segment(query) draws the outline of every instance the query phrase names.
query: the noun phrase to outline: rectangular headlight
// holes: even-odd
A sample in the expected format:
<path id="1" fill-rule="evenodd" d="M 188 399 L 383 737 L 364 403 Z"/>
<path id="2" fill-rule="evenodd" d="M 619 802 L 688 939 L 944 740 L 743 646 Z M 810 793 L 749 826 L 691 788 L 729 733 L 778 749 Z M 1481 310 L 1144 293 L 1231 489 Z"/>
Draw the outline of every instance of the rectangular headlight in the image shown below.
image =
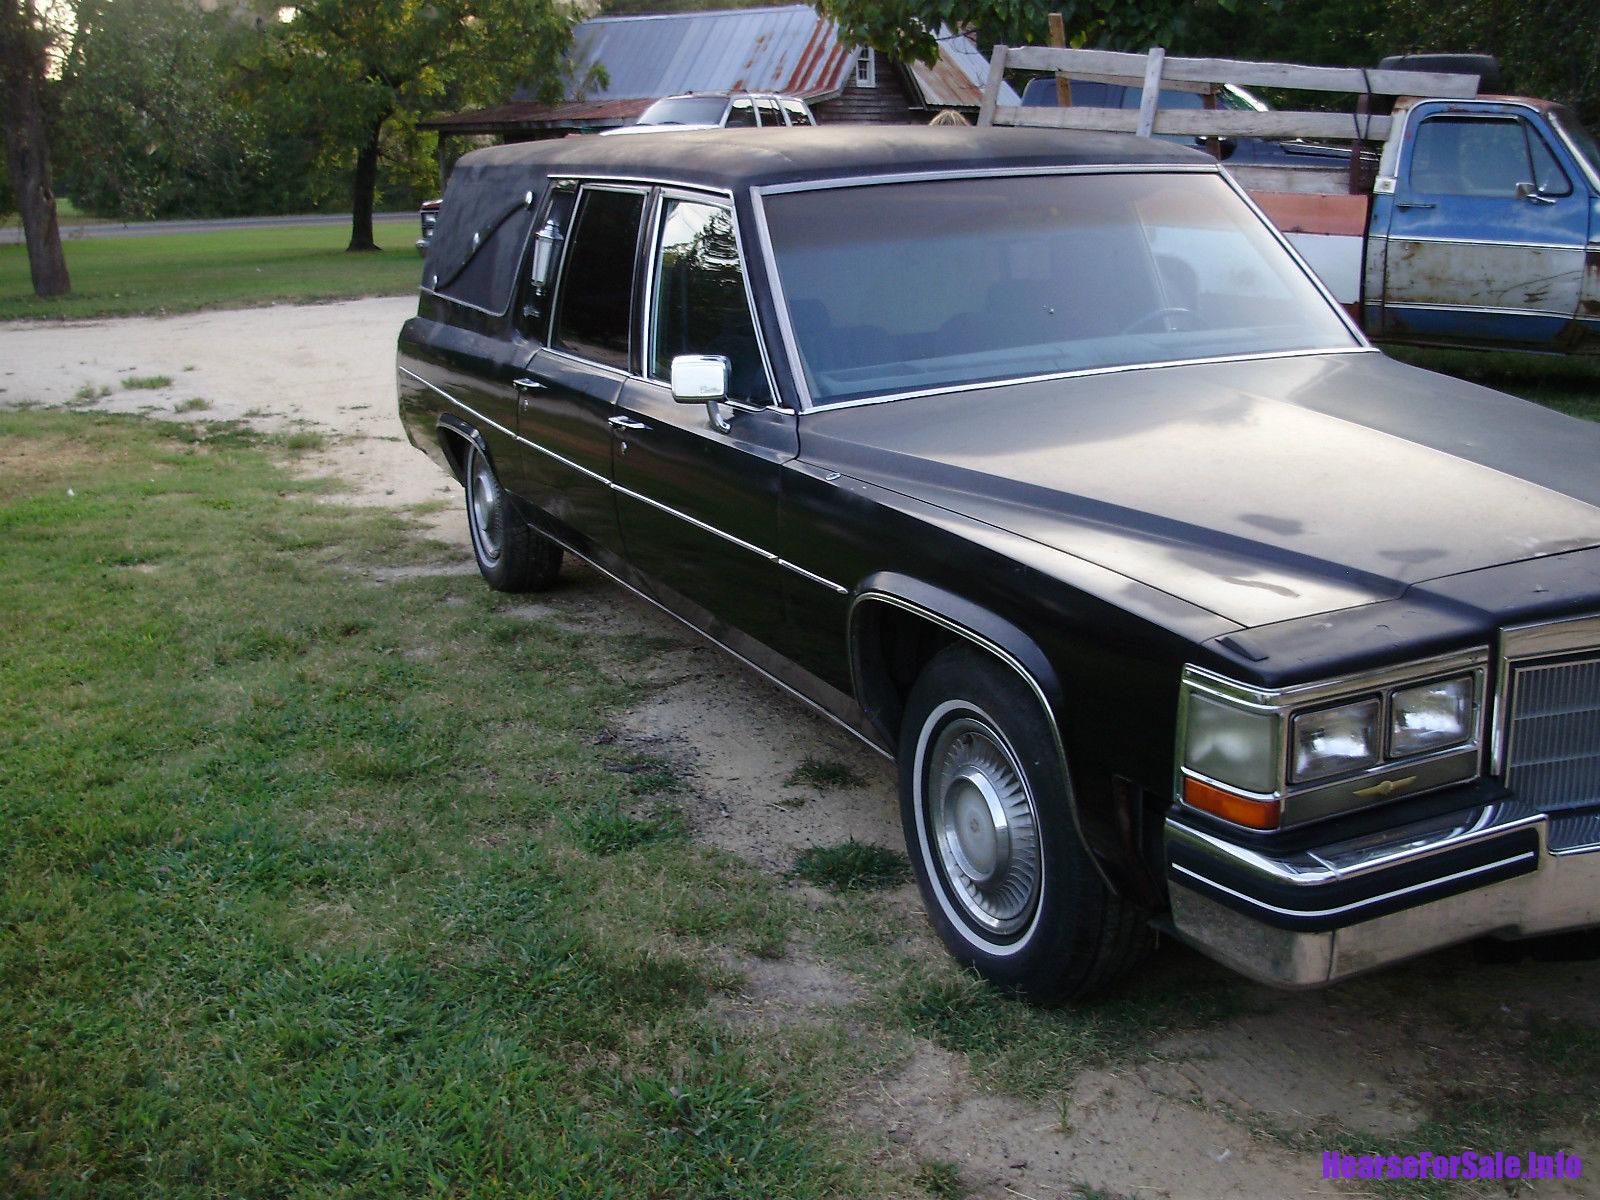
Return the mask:
<path id="1" fill-rule="evenodd" d="M 1392 757 L 1415 755 L 1466 741 L 1474 733 L 1475 676 L 1463 675 L 1393 692 L 1391 697 L 1390 752 Z"/>
<path id="2" fill-rule="evenodd" d="M 1277 714 L 1238 708 L 1197 692 L 1189 695 L 1184 743 L 1184 765 L 1193 771 L 1227 785 L 1254 793 L 1271 794 L 1279 788 Z"/>
<path id="3" fill-rule="evenodd" d="M 1342 775 L 1375 766 L 1380 761 L 1382 702 L 1377 696 L 1340 706 L 1299 713 L 1292 719 L 1292 777 L 1295 782 L 1304 782 Z"/>

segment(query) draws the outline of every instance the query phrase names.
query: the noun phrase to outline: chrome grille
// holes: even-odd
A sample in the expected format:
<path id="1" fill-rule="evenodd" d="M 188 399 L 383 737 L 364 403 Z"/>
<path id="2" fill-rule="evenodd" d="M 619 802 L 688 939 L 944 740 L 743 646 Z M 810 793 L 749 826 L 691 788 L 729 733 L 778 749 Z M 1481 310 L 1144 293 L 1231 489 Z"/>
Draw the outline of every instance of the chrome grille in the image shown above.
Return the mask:
<path id="1" fill-rule="evenodd" d="M 1522 799 L 1547 811 L 1600 803 L 1600 656 L 1535 665 L 1512 666 L 1511 709 L 1507 743 L 1506 784 Z"/>

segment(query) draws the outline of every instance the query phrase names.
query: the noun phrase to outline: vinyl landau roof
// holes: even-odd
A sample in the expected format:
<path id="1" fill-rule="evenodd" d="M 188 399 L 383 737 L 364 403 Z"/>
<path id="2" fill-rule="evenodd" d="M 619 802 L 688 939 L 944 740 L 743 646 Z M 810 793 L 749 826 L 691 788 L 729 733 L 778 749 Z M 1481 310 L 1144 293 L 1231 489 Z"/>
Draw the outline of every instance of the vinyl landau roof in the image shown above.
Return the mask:
<path id="1" fill-rule="evenodd" d="M 587 136 L 487 148 L 464 156 L 456 166 L 485 183 L 503 173 L 507 181 L 534 175 L 592 174 L 676 181 L 731 190 L 782 183 L 946 170 L 1098 165 L 1215 165 L 1215 160 L 1200 152 L 1130 135 L 1040 129 L 856 125 L 807 128 L 685 131 L 626 138 Z"/>

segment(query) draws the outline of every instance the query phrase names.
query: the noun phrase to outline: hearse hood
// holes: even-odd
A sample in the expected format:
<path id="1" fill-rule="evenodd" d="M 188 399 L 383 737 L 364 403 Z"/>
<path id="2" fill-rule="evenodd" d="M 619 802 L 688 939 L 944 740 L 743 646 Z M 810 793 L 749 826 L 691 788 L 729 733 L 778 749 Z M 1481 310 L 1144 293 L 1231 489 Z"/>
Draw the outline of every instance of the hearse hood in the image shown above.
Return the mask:
<path id="1" fill-rule="evenodd" d="M 1394 598 L 1414 585 L 1439 577 L 1600 544 L 1600 428 L 1497 392 L 1399 364 L 1374 351 L 1142 369 L 809 412 L 801 420 L 801 458 L 1089 560 L 1248 627 Z"/>

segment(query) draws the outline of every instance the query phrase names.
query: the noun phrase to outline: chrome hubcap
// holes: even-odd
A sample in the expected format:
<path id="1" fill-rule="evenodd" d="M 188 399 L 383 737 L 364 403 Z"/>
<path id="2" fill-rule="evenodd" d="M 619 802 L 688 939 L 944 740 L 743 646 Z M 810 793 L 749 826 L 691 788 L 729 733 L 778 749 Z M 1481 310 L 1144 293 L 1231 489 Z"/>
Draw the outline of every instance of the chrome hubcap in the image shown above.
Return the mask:
<path id="1" fill-rule="evenodd" d="M 1037 902 L 1042 878 L 1042 862 L 1035 805 L 1013 755 L 987 725 L 970 718 L 958 718 L 942 729 L 929 752 L 928 794 L 929 838 L 934 844 L 953 897 L 973 922 L 989 933 L 1005 936 L 1016 932 L 1028 923 Z"/>
<path id="2" fill-rule="evenodd" d="M 501 553 L 503 528 L 503 508 L 501 492 L 489 466 L 482 456 L 474 454 L 471 478 L 470 512 L 475 538 L 483 557 L 490 562 L 497 561 Z"/>

